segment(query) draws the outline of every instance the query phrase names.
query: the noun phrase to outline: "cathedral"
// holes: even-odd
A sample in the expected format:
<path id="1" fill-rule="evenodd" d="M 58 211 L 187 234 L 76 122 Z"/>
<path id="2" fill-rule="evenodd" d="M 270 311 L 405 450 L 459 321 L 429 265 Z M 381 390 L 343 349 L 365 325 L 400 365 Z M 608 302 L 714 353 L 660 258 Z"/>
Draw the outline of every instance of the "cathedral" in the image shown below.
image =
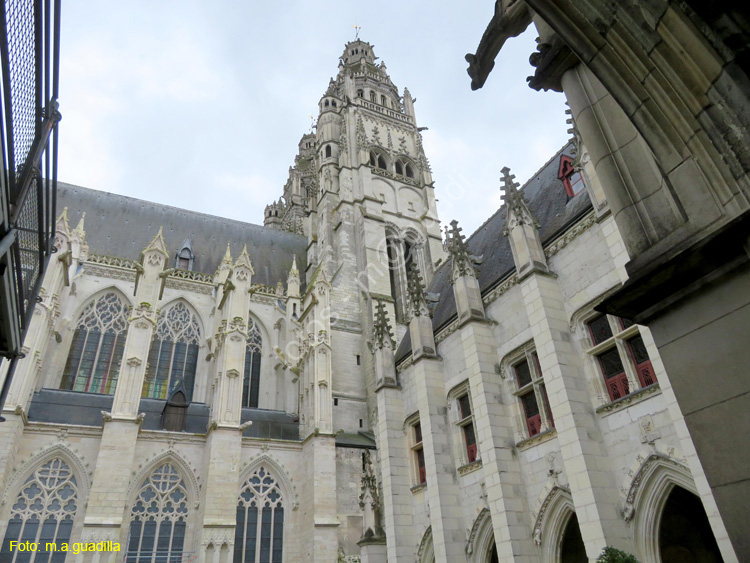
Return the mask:
<path id="1" fill-rule="evenodd" d="M 631 319 L 599 310 L 628 282 L 632 250 L 614 211 L 623 205 L 607 199 L 610 178 L 587 143 L 593 136 L 580 100 L 608 103 L 594 76 L 579 68 L 570 86 L 572 139 L 522 184 L 504 162 L 497 162 L 505 202 L 471 235 L 453 221 L 441 228 L 431 172 L 409 90 L 397 88 L 369 42 L 348 42 L 322 98 L 315 132 L 303 135 L 282 194 L 267 206 L 260 226 L 60 183 L 55 248 L 12 383 L 0 426 L 0 563 L 137 563 L 420 562 L 587 562 L 611 546 L 647 563 L 738 561 L 737 556 L 652 332 Z M 109 549 L 66 552 L 61 546 L 95 543 Z M 12 541 L 40 546 L 22 552 Z M 636 135 L 630 150 L 644 150 Z"/>

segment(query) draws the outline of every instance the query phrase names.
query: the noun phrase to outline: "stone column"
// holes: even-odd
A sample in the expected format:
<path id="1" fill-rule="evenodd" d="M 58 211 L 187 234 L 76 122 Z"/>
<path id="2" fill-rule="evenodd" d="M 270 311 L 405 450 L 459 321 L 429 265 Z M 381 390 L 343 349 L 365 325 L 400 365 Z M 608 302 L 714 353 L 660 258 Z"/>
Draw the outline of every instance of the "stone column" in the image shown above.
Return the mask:
<path id="1" fill-rule="evenodd" d="M 217 386 L 211 412 L 211 421 L 206 446 L 206 454 L 203 525 L 200 545 L 214 545 L 214 559 L 219 557 L 222 546 L 214 543 L 216 537 L 229 537 L 229 552 L 232 552 L 236 518 L 242 440 L 241 411 L 245 355 L 249 317 L 249 293 L 253 272 L 252 264 L 246 246 L 232 266 L 229 248 L 217 276 L 222 285 L 217 295 L 217 316 L 220 320 L 215 339 L 215 346 Z"/>
<path id="2" fill-rule="evenodd" d="M 376 382 L 375 389 L 378 416 L 376 430 L 383 495 L 383 510 L 384 528 L 389 531 L 386 536 L 387 558 L 392 561 L 406 560 L 412 558 L 415 541 L 413 526 L 412 499 L 410 492 L 410 473 L 409 456 L 404 429 L 405 416 L 401 388 L 398 382 L 394 362 L 394 352 L 395 344 L 383 302 L 379 300 L 375 314 L 372 352 L 373 350 Z"/>
<path id="3" fill-rule="evenodd" d="M 451 282 L 453 287 L 466 363 L 474 415 L 475 427 L 494 535 L 499 562 L 538 562 L 538 553 L 531 541 L 529 508 L 523 495 L 518 493 L 524 489 L 520 466 L 512 447 L 514 441 L 512 415 L 506 412 L 505 406 L 496 399 L 502 392 L 500 381 L 494 369 L 496 358 L 496 343 L 491 326 L 485 319 L 484 308 L 472 260 L 456 221 L 451 221 L 451 229 L 446 229 L 447 246 L 452 258 Z"/>
<path id="4" fill-rule="evenodd" d="M 152 334 L 156 324 L 156 307 L 161 286 L 160 273 L 165 269 L 168 256 L 161 229 L 142 253 L 141 268 L 136 283 L 136 304 L 128 320 L 129 325 L 111 413 L 104 412 L 103 430 L 82 535 L 82 541 L 97 538 L 119 542 L 122 536 L 121 527 L 128 528 L 128 522 L 123 520 L 123 515 L 127 514 L 128 492 L 134 466 L 136 444 L 142 418 L 138 411 Z M 100 561 L 114 562 L 121 556 L 117 552 L 100 554 Z M 93 554 L 85 553 L 84 560 L 89 561 Z M 121 545 L 121 549 L 126 549 L 126 545 Z"/>
<path id="5" fill-rule="evenodd" d="M 422 432 L 427 484 L 425 495 L 428 501 L 435 557 L 436 563 L 454 563 L 466 560 L 462 510 L 453 457 L 449 440 L 450 430 L 448 422 L 442 361 L 436 355 L 434 338 L 421 277 L 413 264 L 409 279 L 409 305 L 411 317 L 409 326 L 411 337 L 413 364 L 413 372 Z"/>

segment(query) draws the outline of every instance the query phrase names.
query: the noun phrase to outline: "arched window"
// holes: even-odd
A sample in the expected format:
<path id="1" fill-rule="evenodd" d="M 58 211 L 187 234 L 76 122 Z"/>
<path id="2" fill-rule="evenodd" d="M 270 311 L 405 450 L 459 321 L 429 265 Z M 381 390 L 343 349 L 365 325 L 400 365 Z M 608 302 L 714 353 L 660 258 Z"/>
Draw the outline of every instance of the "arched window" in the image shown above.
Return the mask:
<path id="1" fill-rule="evenodd" d="M 77 482 L 70 467 L 61 458 L 55 458 L 38 467 L 26 481 L 11 508 L 10 517 L 0 553 L 0 561 L 11 563 L 35 563 L 36 559 L 46 562 L 50 555 L 44 548 L 47 542 L 56 543 L 58 549 L 62 549 L 62 543 L 69 543 L 78 503 L 77 495 L 78 489 Z M 41 543 L 41 547 L 36 551 L 20 552 L 16 549 L 10 550 L 10 541 Z M 52 556 L 53 563 L 64 560 L 56 554 Z"/>
<path id="2" fill-rule="evenodd" d="M 372 166 L 376 166 L 377 164 L 377 158 L 375 154 L 376 153 L 370 152 L 370 165 Z"/>
<path id="3" fill-rule="evenodd" d="M 325 156 L 326 158 L 331 157 L 332 153 L 331 147 L 330 145 L 326 145 L 325 150 Z"/>
<path id="4" fill-rule="evenodd" d="M 148 364 L 142 392 L 142 397 L 166 399 L 182 380 L 183 380 L 188 402 L 192 399 L 201 335 L 197 317 L 184 303 L 178 302 L 160 315 L 152 340 L 148 358 Z"/>
<path id="5" fill-rule="evenodd" d="M 414 173 L 412 168 L 410 164 L 407 163 L 405 166 L 405 175 L 410 178 L 414 178 Z"/>
<path id="6" fill-rule="evenodd" d="M 371 102 L 375 103 L 376 101 L 376 94 L 374 91 L 370 91 L 370 98 Z"/>
<path id="7" fill-rule="evenodd" d="M 358 89 L 360 90 L 357 90 L 357 97 L 359 98 L 363 98 L 364 96 L 364 91 L 362 89 Z"/>
<path id="8" fill-rule="evenodd" d="M 561 158 L 558 176 L 563 182 L 566 192 L 569 197 L 573 197 L 579 193 L 584 189 L 585 185 L 580 171 L 576 170 L 574 166 L 573 161 L 570 157 L 563 155 Z"/>
<path id="9" fill-rule="evenodd" d="M 386 103 L 386 99 L 385 95 L 381 95 L 381 105 L 385 106 L 387 102 Z"/>
<path id="10" fill-rule="evenodd" d="M 569 519 L 564 532 L 560 548 L 560 560 L 565 563 L 570 562 L 583 562 L 588 561 L 577 518 L 576 514 L 572 514 Z"/>
<path id="11" fill-rule="evenodd" d="M 387 169 L 385 158 L 381 155 L 378 156 L 377 164 L 378 168 L 385 170 Z"/>
<path id="12" fill-rule="evenodd" d="M 325 107 L 329 107 L 329 100 L 325 100 L 324 105 Z"/>
<path id="13" fill-rule="evenodd" d="M 262 339 L 260 332 L 254 321 L 250 318 L 248 329 L 248 335 L 246 347 L 243 386 L 242 407 L 248 407 L 257 408 L 259 401 L 259 390 L 261 361 Z"/>
<path id="14" fill-rule="evenodd" d="M 403 175 L 403 166 L 401 162 L 399 161 L 398 160 L 395 164 L 395 170 L 396 174 Z"/>
<path id="15" fill-rule="evenodd" d="M 169 462 L 160 466 L 148 477 L 142 483 L 131 511 L 129 537 L 127 546 L 126 563 L 163 563 L 169 561 L 180 561 L 182 556 L 189 505 L 186 486 L 177 469 Z"/>
<path id="16" fill-rule="evenodd" d="M 114 394 L 128 326 L 126 312 L 126 305 L 117 293 L 109 292 L 100 296 L 88 304 L 82 312 L 77 323 L 70 350 L 63 374 L 61 388 L 77 391 L 108 394 Z"/>
<path id="17" fill-rule="evenodd" d="M 333 107 L 337 107 L 337 104 L 335 100 L 334 99 L 331 103 Z"/>
<path id="18" fill-rule="evenodd" d="M 237 511 L 237 520 L 234 547 L 234 563 L 281 563 L 283 555 L 283 535 L 284 517 L 283 496 L 277 483 L 264 466 L 260 466 L 245 483 L 240 493 Z"/>

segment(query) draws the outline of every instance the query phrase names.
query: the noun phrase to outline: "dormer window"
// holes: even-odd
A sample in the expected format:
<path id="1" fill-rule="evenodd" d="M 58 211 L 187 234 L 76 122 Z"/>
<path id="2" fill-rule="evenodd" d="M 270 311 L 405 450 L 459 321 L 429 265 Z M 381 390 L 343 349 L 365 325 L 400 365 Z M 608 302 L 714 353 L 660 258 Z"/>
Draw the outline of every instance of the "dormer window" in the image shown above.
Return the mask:
<path id="1" fill-rule="evenodd" d="M 585 185 L 583 177 L 579 171 L 575 169 L 572 159 L 568 156 L 563 155 L 561 158 L 558 176 L 563 182 L 566 192 L 569 197 L 573 197 L 585 189 Z"/>
<path id="2" fill-rule="evenodd" d="M 192 271 L 195 256 L 192 250 L 191 240 L 187 237 L 183 242 L 179 250 L 177 251 L 175 263 L 175 268 L 185 270 Z"/>

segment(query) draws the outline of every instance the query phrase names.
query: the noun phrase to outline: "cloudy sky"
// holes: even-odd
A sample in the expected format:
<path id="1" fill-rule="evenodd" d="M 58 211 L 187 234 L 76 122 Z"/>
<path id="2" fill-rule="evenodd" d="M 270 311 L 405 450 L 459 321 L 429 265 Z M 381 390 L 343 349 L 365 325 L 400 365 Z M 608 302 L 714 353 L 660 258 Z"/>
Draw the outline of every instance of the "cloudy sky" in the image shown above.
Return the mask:
<path id="1" fill-rule="evenodd" d="M 90 0 L 65 0 L 62 17 L 60 109 L 62 113 L 59 174 L 61 181 L 254 223 L 262 223 L 264 205 L 280 196 L 301 135 L 311 129 L 310 113 L 314 113 L 347 41 L 354 39 L 354 24 L 361 26 L 360 37 L 374 45 L 374 53 L 386 63 L 391 78 L 401 91 L 405 85 L 416 98 L 417 125 L 430 128 L 423 133 L 426 154 L 431 163 L 443 222 L 456 218 L 469 234 L 500 205 L 499 170 L 507 164 L 523 183 L 567 140 L 563 95 L 551 92 L 541 94 L 527 88 L 525 78 L 534 72 L 527 59 L 536 47 L 534 29 L 506 44 L 484 89 L 472 93 L 463 55 L 474 52 L 495 7 L 492 0 L 459 2 L 410 0 L 371 2 L 310 1 L 260 2 L 256 0 L 136 0 L 128 2 L 94 2 Z"/>

